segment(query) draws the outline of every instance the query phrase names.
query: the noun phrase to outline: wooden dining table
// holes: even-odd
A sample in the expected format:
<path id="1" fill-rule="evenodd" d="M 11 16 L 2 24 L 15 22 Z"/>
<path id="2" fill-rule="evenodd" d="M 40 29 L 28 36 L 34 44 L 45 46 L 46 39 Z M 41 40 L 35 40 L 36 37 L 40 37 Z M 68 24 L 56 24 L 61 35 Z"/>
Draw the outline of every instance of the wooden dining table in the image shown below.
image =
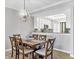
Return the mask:
<path id="1" fill-rule="evenodd" d="M 22 40 L 23 44 L 25 44 L 30 47 L 34 49 L 36 46 L 42 44 L 46 42 L 43 40 L 38 40 L 32 39 L 28 39 L 26 40 Z"/>
<path id="2" fill-rule="evenodd" d="M 23 44 L 25 44 L 34 50 L 32 56 L 33 59 L 34 59 L 34 53 L 36 49 L 36 46 L 42 44 L 46 42 L 43 40 L 38 40 L 32 39 L 28 39 L 26 40 L 22 40 Z"/>
<path id="3" fill-rule="evenodd" d="M 34 59 L 34 53 L 37 45 L 39 45 L 45 43 L 45 41 L 43 40 L 36 40 L 32 38 L 33 39 L 22 39 L 22 42 L 23 44 L 28 46 L 34 50 L 33 54 L 32 55 L 33 59 Z"/>

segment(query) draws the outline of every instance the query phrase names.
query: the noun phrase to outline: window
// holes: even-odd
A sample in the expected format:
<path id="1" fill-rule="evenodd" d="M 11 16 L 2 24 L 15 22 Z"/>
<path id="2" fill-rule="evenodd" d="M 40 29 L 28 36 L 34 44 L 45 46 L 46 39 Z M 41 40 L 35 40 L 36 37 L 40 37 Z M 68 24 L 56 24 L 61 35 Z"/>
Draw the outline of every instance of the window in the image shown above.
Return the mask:
<path id="1" fill-rule="evenodd" d="M 52 29 L 51 20 L 42 18 L 38 18 L 38 16 L 34 21 L 34 28 L 40 29 L 44 28 L 44 25 L 48 25 L 48 29 Z"/>

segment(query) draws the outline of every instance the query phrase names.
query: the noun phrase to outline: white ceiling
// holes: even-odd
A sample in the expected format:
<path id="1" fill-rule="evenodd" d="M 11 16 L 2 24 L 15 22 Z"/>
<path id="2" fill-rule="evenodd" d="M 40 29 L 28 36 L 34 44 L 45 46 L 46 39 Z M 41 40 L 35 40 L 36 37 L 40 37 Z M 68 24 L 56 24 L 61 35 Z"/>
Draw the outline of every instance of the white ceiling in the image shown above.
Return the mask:
<path id="1" fill-rule="evenodd" d="M 26 1 L 25 4 L 26 2 L 26 10 L 28 7 L 28 10 L 30 6 L 30 10 L 34 11 L 37 10 L 41 9 L 42 7 L 42 9 L 46 7 L 47 6 L 53 5 L 60 2 L 70 1 L 68 0 L 25 0 Z M 18 10 L 22 10 L 23 9 L 24 1 L 24 0 L 10 0 L 5 0 L 5 5 L 6 7 Z M 30 3 L 29 4 L 29 2 L 30 2 Z"/>

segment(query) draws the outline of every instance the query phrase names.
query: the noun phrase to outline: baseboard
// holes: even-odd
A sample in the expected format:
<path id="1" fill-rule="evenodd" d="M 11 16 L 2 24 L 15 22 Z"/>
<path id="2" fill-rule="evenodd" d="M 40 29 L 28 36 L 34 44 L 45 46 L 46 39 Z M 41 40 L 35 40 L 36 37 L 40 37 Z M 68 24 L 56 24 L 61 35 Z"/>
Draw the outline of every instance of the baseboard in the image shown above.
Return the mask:
<path id="1" fill-rule="evenodd" d="M 5 52 L 7 52 L 11 50 L 12 49 L 5 49 Z"/>
<path id="2" fill-rule="evenodd" d="M 68 51 L 60 49 L 54 48 L 54 50 L 60 51 L 65 53 L 70 54 L 70 57 L 74 57 L 74 55 L 69 52 L 71 51 Z"/>
<path id="3" fill-rule="evenodd" d="M 72 54 L 70 54 L 70 57 L 74 57 L 74 55 Z"/>
<path id="4" fill-rule="evenodd" d="M 59 51 L 70 54 L 70 51 L 68 51 L 60 49 L 55 48 L 53 49 Z"/>
<path id="5" fill-rule="evenodd" d="M 53 49 L 59 51 L 70 54 L 70 51 L 68 51 L 60 49 L 55 48 Z M 11 50 L 12 49 L 5 49 L 5 52 L 7 52 Z M 72 57 L 72 54 L 71 55 Z"/>

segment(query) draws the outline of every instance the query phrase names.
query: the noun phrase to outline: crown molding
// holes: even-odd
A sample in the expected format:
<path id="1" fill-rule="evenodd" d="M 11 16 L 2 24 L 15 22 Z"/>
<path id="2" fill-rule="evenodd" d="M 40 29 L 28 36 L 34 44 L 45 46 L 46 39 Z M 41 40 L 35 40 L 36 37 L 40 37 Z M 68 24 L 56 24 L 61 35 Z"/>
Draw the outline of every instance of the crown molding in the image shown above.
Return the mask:
<path id="1" fill-rule="evenodd" d="M 48 5 L 44 7 L 37 9 L 34 10 L 30 13 L 34 13 L 42 10 L 48 9 L 48 8 L 56 6 L 64 3 L 71 2 L 73 0 L 62 0 L 64 1 L 60 1 L 56 3 Z"/>
<path id="2" fill-rule="evenodd" d="M 64 1 L 60 1 L 56 3 L 48 5 L 44 7 L 33 10 L 31 13 L 39 12 L 40 11 L 53 7 L 64 3 L 71 2 L 73 1 L 71 0 L 62 0 Z M 10 7 L 4 6 L 7 8 L 14 9 L 12 10 L 20 11 L 18 9 Z"/>

